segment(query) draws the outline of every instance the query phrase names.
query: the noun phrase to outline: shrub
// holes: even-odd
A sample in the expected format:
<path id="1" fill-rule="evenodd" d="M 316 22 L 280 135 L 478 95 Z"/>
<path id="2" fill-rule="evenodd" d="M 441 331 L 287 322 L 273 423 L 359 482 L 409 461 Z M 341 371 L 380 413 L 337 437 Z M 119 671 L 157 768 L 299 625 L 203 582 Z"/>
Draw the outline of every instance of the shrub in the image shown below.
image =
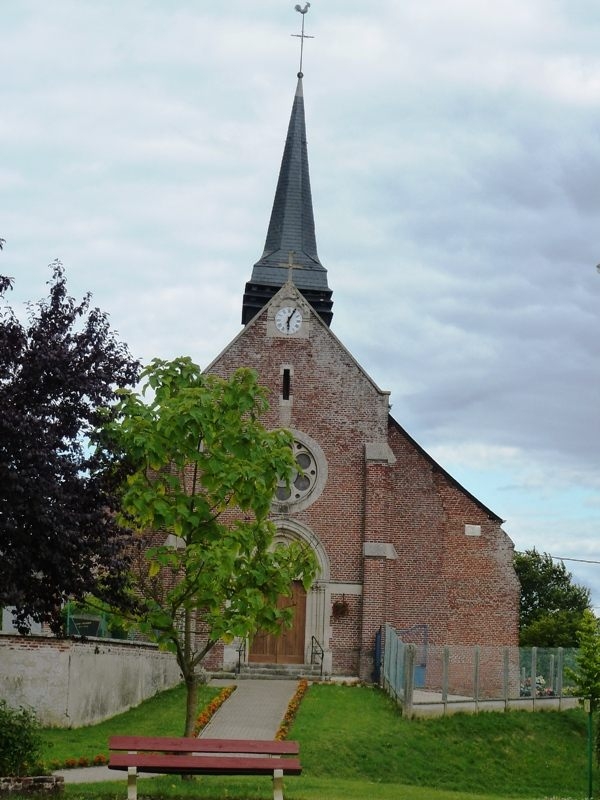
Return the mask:
<path id="1" fill-rule="evenodd" d="M 0 700 L 0 730 L 2 734 L 0 738 L 0 775 L 7 776 L 20 776 L 32 774 L 36 769 L 40 759 L 40 752 L 42 743 L 39 724 L 33 711 L 24 707 L 13 708 L 8 706 L 4 700 Z"/>

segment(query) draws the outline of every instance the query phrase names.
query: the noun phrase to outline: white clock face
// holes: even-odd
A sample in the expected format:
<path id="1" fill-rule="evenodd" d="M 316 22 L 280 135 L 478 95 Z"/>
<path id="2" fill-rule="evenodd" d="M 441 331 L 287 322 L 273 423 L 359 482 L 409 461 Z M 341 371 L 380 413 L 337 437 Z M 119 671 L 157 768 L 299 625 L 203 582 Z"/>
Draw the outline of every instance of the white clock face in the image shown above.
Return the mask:
<path id="1" fill-rule="evenodd" d="M 287 306 L 278 310 L 275 316 L 275 324 L 277 329 L 281 332 L 287 334 L 292 334 L 297 332 L 300 328 L 302 324 L 302 314 L 299 308 L 291 306 Z"/>

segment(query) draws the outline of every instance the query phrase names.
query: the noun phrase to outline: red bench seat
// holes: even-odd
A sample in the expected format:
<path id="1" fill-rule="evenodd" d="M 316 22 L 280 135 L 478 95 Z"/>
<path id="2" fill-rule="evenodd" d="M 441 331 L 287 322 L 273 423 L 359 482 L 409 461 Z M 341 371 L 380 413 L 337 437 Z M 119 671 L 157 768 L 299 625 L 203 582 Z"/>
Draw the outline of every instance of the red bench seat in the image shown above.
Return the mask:
<path id="1" fill-rule="evenodd" d="M 283 774 L 300 775 L 302 770 L 298 756 L 299 748 L 298 742 L 257 740 L 229 740 L 168 737 L 112 736 L 109 741 L 110 756 L 109 769 L 128 770 L 128 800 L 137 800 L 137 773 L 209 775 L 273 775 L 273 800 L 283 800 Z"/>

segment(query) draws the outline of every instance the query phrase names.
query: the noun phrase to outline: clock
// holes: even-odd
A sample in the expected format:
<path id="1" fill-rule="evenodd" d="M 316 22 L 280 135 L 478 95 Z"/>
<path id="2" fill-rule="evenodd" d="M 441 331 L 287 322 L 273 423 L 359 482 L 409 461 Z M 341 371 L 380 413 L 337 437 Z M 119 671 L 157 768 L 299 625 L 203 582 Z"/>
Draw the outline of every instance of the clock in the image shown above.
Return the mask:
<path id="1" fill-rule="evenodd" d="M 275 315 L 275 326 L 281 333 L 288 334 L 293 334 L 298 332 L 302 324 L 303 319 L 302 314 L 299 308 L 290 306 L 280 308 Z"/>

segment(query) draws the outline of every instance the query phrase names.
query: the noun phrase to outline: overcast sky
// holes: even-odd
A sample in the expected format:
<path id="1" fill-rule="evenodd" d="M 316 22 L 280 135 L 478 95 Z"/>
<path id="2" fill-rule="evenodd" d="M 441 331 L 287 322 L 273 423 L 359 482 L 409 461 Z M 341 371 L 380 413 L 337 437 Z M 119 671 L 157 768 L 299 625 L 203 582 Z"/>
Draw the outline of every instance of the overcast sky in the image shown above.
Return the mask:
<path id="1" fill-rule="evenodd" d="M 506 0 L 498 5 L 477 0 L 314 0 L 305 20 L 304 82 L 309 154 L 318 249 L 334 298 L 333 330 L 382 389 L 391 390 L 392 414 L 450 473 L 503 519 L 518 551 L 534 547 L 557 556 L 600 562 L 600 276 L 594 267 L 600 260 L 600 9 L 596 0 Z M 79 299 L 88 291 L 137 358 L 190 356 L 203 367 L 240 331 L 242 290 L 262 252 L 298 71 L 300 16 L 288 0 L 205 2 L 196 0 L 13 0 L 3 4 L 0 58 L 0 235 L 6 239 L 0 273 L 15 277 L 12 306 L 46 296 L 51 262 L 58 257 L 65 265 L 69 292 Z M 566 561 L 576 580 L 592 588 L 594 605 L 600 612 L 600 565 Z"/>

